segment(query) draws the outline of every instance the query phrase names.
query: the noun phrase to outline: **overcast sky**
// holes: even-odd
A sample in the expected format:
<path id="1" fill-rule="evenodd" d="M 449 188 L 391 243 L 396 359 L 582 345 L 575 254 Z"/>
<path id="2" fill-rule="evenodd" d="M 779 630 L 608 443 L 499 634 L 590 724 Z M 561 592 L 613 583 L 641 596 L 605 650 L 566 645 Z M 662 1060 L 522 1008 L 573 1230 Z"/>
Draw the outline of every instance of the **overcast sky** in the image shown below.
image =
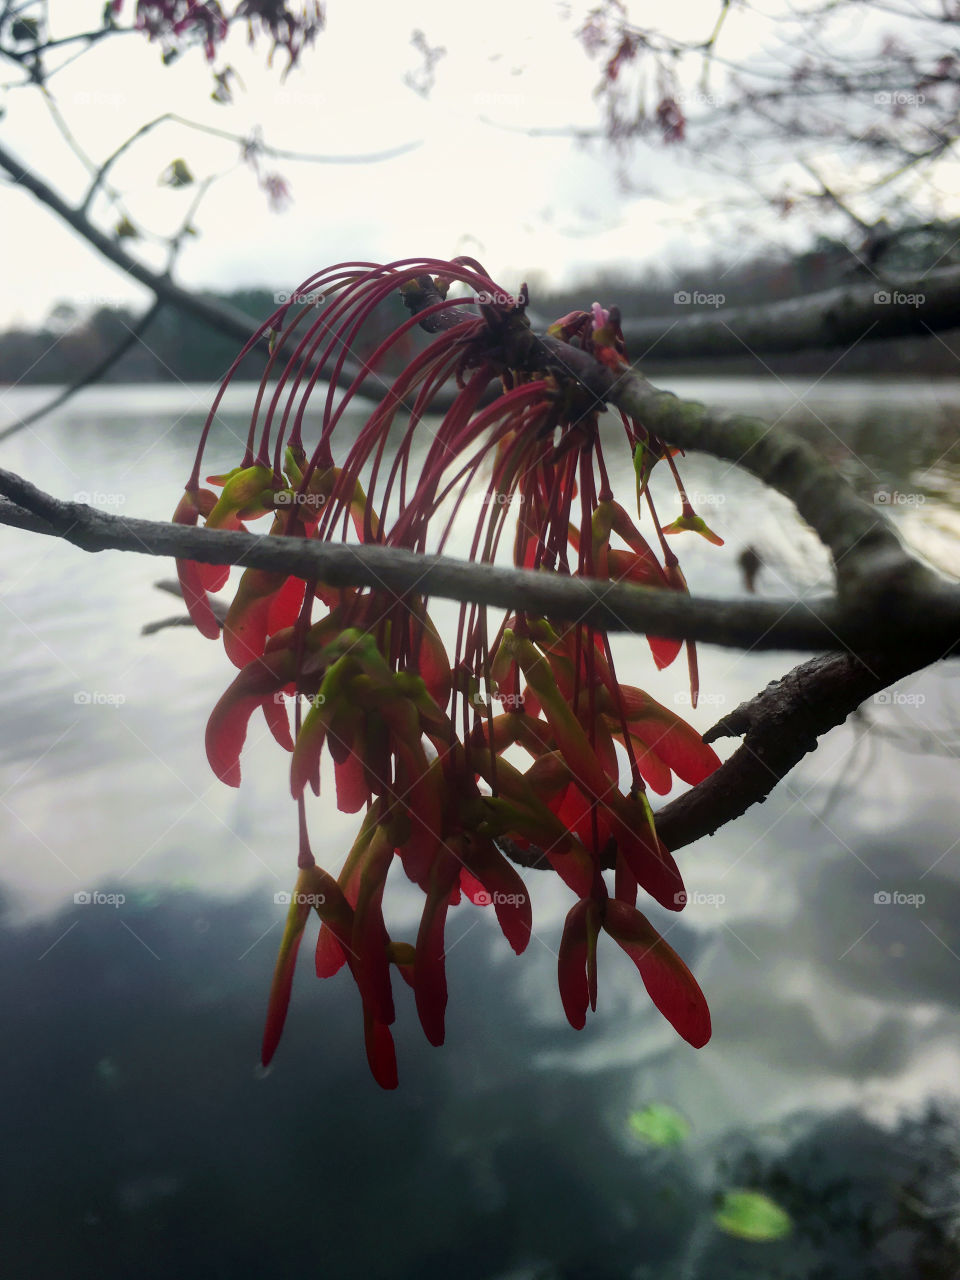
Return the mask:
<path id="1" fill-rule="evenodd" d="M 135 224 L 162 235 L 176 228 L 195 190 L 168 190 L 157 177 L 174 158 L 183 157 L 196 177 L 227 170 L 206 198 L 195 220 L 201 235 L 186 246 L 175 272 L 188 285 L 227 288 L 251 284 L 288 288 L 324 265 L 341 260 L 472 253 L 509 289 L 525 278 L 567 281 L 604 264 L 623 270 L 702 257 L 714 247 L 735 255 L 754 247 L 732 225 L 726 238 L 700 217 L 704 200 L 737 195 L 679 149 L 643 145 L 624 166 L 607 145 L 578 143 L 568 137 L 527 137 L 525 128 L 598 125 L 598 63 L 589 59 L 575 36 L 589 7 L 538 0 L 489 0 L 483 6 L 428 0 L 412 3 L 329 0 L 327 28 L 298 71 L 285 78 L 265 66 L 267 45 L 250 52 L 238 30 L 222 58 L 239 68 L 244 84 L 229 107 L 210 101 L 211 72 L 199 49 L 164 69 L 157 47 L 138 34 L 107 40 L 55 76 L 50 87 L 79 144 L 99 164 L 138 126 L 166 110 L 243 135 L 259 123 L 268 143 L 300 151 L 353 155 L 416 143 L 416 150 L 377 165 L 267 162 L 288 180 L 294 202 L 283 214 L 271 211 L 248 166 L 236 166 L 237 146 L 168 124 L 143 138 L 119 161 L 111 175 Z M 39 322 L 59 297 L 86 303 L 147 302 L 147 296 L 21 189 L 4 187 L 1 324 Z M 1 135 L 18 156 L 76 202 L 90 181 L 34 89 L 8 93 Z M 673 33 L 702 41 L 716 20 L 717 0 L 673 0 L 670 6 L 633 5 L 634 19 L 670 23 Z M 725 56 L 736 60 L 774 49 L 777 23 L 734 9 L 723 37 Z M 54 35 L 95 24 L 104 0 L 49 0 Z M 410 35 L 416 29 L 445 50 L 429 97 L 418 96 L 404 80 L 423 67 Z M 94 215 L 108 229 L 118 215 L 101 200 Z M 724 69 L 717 67 L 712 89 L 723 93 Z M 776 231 L 772 217 L 756 238 Z M 133 251 L 151 257 L 141 241 Z"/>

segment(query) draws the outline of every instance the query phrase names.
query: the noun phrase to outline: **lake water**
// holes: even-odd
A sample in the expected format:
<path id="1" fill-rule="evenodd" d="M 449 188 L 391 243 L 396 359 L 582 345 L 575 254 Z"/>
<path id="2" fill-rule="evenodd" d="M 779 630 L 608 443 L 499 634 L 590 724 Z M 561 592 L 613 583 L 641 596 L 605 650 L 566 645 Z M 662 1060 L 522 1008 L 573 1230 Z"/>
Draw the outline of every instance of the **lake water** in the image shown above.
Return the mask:
<path id="1" fill-rule="evenodd" d="M 711 1004 L 715 1034 L 706 1049 L 692 1051 L 653 1010 L 627 958 L 601 948 L 599 1010 L 580 1034 L 566 1024 L 556 987 L 556 946 L 570 894 L 531 875 L 536 937 L 517 959 L 485 912 L 465 904 L 450 916 L 448 1044 L 431 1050 L 402 991 L 396 1031 L 401 1089 L 385 1096 L 367 1075 L 357 994 L 345 976 L 317 983 L 305 946 L 283 1044 L 266 1079 L 255 1072 L 265 1002 L 285 910 L 273 895 L 292 886 L 296 836 L 284 754 L 262 737 L 249 743 L 239 792 L 219 784 L 204 759 L 203 725 L 233 672 L 220 647 L 181 627 L 142 637 L 142 625 L 176 612 L 178 603 L 153 587 L 173 564 L 122 552 L 86 554 L 63 543 L 3 528 L 0 564 L 0 933 L 6 1049 L 0 1068 L 0 1268 L 7 1277 L 288 1277 L 313 1264 L 326 1277 L 499 1279 L 960 1276 L 957 1106 L 960 1101 L 960 827 L 957 801 L 960 694 L 953 665 L 915 675 L 828 736 L 763 805 L 677 856 L 693 901 L 680 918 L 648 911 L 693 968 Z M 960 576 L 960 389 L 957 384 L 660 379 L 679 394 L 752 412 L 802 431 L 897 523 L 906 541 L 949 576 Z M 179 498 L 212 389 L 138 386 L 94 389 L 0 447 L 0 462 L 63 498 L 81 494 L 107 511 L 167 519 Z M 706 519 L 727 541 L 719 550 L 688 534 L 677 549 L 693 592 L 742 594 L 737 555 L 749 543 L 763 556 L 760 595 L 792 597 L 829 588 L 829 563 L 787 503 L 730 467 L 693 455 L 680 468 Z M 701 646 L 702 706 L 688 715 L 701 730 L 800 660 L 792 654 L 742 654 Z M 765 1191 L 792 1215 L 793 1235 L 779 1244 L 734 1240 L 711 1223 L 716 1196 L 736 1186 Z M 657 674 L 642 638 L 618 643 L 619 670 L 664 703 L 682 703 L 682 664 Z M 678 1148 L 651 1148 L 632 1133 L 629 1116 L 654 1102 L 676 1108 L 692 1127 Z M 358 823 L 319 799 L 310 811 L 315 851 L 337 871 Z M 236 464 L 252 389 L 232 390 L 208 454 L 209 472 Z M 0 392 L 0 428 L 50 396 L 47 387 Z M 390 920 L 414 928 L 422 895 L 398 882 Z M 123 906 L 74 903 L 80 892 L 124 895 Z M 618 473 L 626 506 L 632 481 L 628 458 Z M 456 529 L 451 550 L 463 552 L 467 530 Z"/>

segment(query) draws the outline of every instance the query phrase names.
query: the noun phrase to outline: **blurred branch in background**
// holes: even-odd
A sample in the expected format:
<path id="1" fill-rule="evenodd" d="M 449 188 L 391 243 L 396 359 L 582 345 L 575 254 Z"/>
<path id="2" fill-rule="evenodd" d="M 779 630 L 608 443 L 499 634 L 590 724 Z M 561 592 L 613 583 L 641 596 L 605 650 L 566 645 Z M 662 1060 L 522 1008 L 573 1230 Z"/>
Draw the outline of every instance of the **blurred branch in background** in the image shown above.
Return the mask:
<path id="1" fill-rule="evenodd" d="M 117 346 L 78 379 L 40 407 L 6 428 L 0 430 L 0 442 L 37 422 L 67 402 L 82 390 L 102 380 L 105 376 L 141 339 L 164 305 L 156 300 L 127 333 Z"/>

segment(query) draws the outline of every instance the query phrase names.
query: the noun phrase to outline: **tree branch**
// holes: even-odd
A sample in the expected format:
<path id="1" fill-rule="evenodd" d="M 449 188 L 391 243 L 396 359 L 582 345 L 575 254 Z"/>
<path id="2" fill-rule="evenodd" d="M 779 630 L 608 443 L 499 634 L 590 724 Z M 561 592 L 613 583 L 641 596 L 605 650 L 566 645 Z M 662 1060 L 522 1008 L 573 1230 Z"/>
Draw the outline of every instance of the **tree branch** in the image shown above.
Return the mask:
<path id="1" fill-rule="evenodd" d="M 726 736 L 743 736 L 743 744 L 713 774 L 655 812 L 657 833 L 672 852 L 715 832 L 757 803 L 761 803 L 805 755 L 815 750 L 820 736 L 842 723 L 865 700 L 889 684 L 943 657 L 936 649 L 917 649 L 911 655 L 872 653 L 864 659 L 848 654 L 819 656 L 799 666 L 733 711 L 703 737 L 709 743 Z M 516 864 L 534 869 L 545 865 L 545 854 L 536 845 L 523 849 L 511 841 L 503 841 L 504 850 Z"/>
<path id="2" fill-rule="evenodd" d="M 799 666 L 728 715 L 703 737 L 709 743 L 724 737 L 743 736 L 742 745 L 710 777 L 663 807 L 656 815 L 657 831 L 671 851 L 712 833 L 764 799 L 806 754 L 816 749 L 818 738 L 843 722 L 865 700 L 897 680 L 942 658 L 940 650 L 924 647 L 898 654 L 872 652 L 863 658 L 848 654 L 820 656 Z"/>
<path id="3" fill-rule="evenodd" d="M 0 144 L 0 166 L 10 174 L 18 184 L 33 195 L 92 245 L 102 256 L 149 289 L 161 300 L 194 317 L 243 343 L 249 339 L 255 327 L 254 322 L 242 312 L 223 303 L 212 301 L 179 286 L 168 276 L 157 273 L 131 256 L 121 245 L 94 226 L 80 210 L 72 207 L 37 175 L 14 157 L 8 149 Z"/>
<path id="4" fill-rule="evenodd" d="M 62 502 L 13 473 L 0 469 L 0 493 L 16 506 L 0 506 L 0 521 L 58 536 L 87 551 L 113 549 L 263 569 L 338 586 L 362 586 L 403 596 L 412 593 L 511 609 L 520 601 L 532 612 L 556 619 L 585 621 L 598 629 L 696 639 L 734 648 L 822 650 L 874 649 L 906 654 L 916 648 L 918 626 L 915 613 L 878 618 L 855 602 L 850 608 L 831 598 L 819 603 L 694 598 L 675 592 L 476 563 L 375 544 L 357 545 L 219 531 L 109 515 L 81 503 Z M 928 601 L 921 632 L 926 642 L 952 652 L 960 643 L 960 595 Z M 24 525 L 25 513 L 40 518 L 37 525 Z"/>
<path id="5" fill-rule="evenodd" d="M 83 214 L 88 213 L 92 201 L 114 163 L 136 142 L 160 124 L 169 123 L 233 142 L 242 147 L 255 146 L 258 153 L 274 158 L 313 163 L 346 164 L 377 163 L 404 155 L 422 146 L 422 139 L 372 153 L 334 155 L 307 153 L 275 148 L 257 138 L 246 138 L 222 129 L 196 122 L 172 112 L 166 112 L 145 123 L 126 139 L 105 159 L 96 172 L 79 210 Z"/>
<path id="6" fill-rule="evenodd" d="M 62 502 L 10 472 L 0 471 L 0 521 L 66 539 L 87 550 L 114 548 L 220 563 L 235 563 L 343 586 L 358 585 L 402 595 L 437 596 L 511 609 L 520 598 L 529 610 L 551 618 L 588 622 L 599 629 L 698 639 L 733 647 L 847 650 L 804 665 L 724 719 L 707 737 L 744 733 L 744 744 L 711 778 L 659 811 L 658 828 L 669 847 L 677 848 L 716 829 L 762 799 L 816 743 L 818 736 L 843 720 L 865 698 L 888 683 L 960 649 L 960 592 L 911 558 L 881 514 L 858 499 L 843 479 L 808 445 L 758 419 L 715 411 L 661 391 L 631 370 L 617 376 L 577 348 L 518 327 L 506 334 L 504 358 L 511 367 L 556 370 L 576 379 L 602 403 L 609 401 L 670 443 L 707 452 L 741 465 L 791 499 L 834 555 L 841 595 L 813 603 L 714 600 L 596 580 L 503 568 L 414 553 L 380 545 L 352 545 L 256 536 L 108 516 L 81 504 Z M 538 851 L 508 848 L 509 856 L 526 865 L 535 865 Z"/>
<path id="7" fill-rule="evenodd" d="M 683 313 L 678 317 L 655 317 L 623 321 L 623 335 L 633 350 L 656 348 L 656 359 L 704 358 L 849 346 L 861 340 L 913 336 L 957 328 L 960 321 L 960 266 L 951 266 L 894 283 L 884 282 L 839 287 L 781 302 L 733 308 L 714 308 Z M 875 301 L 878 292 L 891 297 L 923 297 L 922 304 Z"/>
<path id="8" fill-rule="evenodd" d="M 81 207 L 73 208 L 41 178 L 21 162 L 5 147 L 0 144 L 0 166 L 21 186 L 52 211 L 96 249 L 104 257 L 153 292 L 157 300 L 197 319 L 241 344 L 245 344 L 258 327 L 255 321 L 240 310 L 220 301 L 195 293 L 176 284 L 168 273 L 155 271 L 131 256 L 118 241 L 105 234 L 90 221 Z M 376 382 L 382 391 L 382 382 L 376 374 L 347 359 L 343 365 L 343 374 L 351 380 L 366 372 L 366 380 Z M 268 339 L 264 336 L 258 345 L 265 354 L 268 350 Z"/>
<path id="9" fill-rule="evenodd" d="M 794 350 L 848 343 L 864 337 L 902 336 L 956 327 L 960 294 L 960 267 L 948 267 L 897 286 L 902 294 L 924 293 L 924 305 L 875 304 L 873 286 L 847 286 L 786 302 L 734 309 L 713 314 L 688 314 L 678 321 L 662 318 L 623 322 L 625 338 L 635 346 L 657 346 L 658 357 L 720 356 L 753 351 Z M 236 308 L 178 286 L 167 273 L 156 272 L 130 255 L 119 242 L 105 234 L 89 220 L 86 211 L 93 188 L 79 208 L 73 207 L 5 147 L 0 144 L 0 167 L 92 245 L 101 255 L 153 292 L 156 298 L 244 344 L 255 329 L 254 321 Z M 357 364 L 347 360 L 343 372 L 352 379 L 362 372 Z"/>
<path id="10" fill-rule="evenodd" d="M 30 414 L 0 431 L 0 443 L 44 417 L 68 401 L 81 390 L 99 381 L 138 341 L 164 305 L 158 301 L 153 303 L 115 347 L 76 381 Z"/>
<path id="11" fill-rule="evenodd" d="M 505 359 L 511 368 L 550 370 L 575 379 L 596 398 L 597 407 L 610 402 L 665 441 L 686 450 L 701 451 L 740 466 L 790 499 L 830 552 L 835 565 L 841 597 L 855 601 L 857 609 L 885 627 L 895 617 L 918 618 L 917 609 L 929 607 L 956 627 L 960 619 L 960 590 L 908 555 L 893 528 L 877 508 L 862 501 L 842 476 L 815 449 L 786 430 L 750 416 L 712 409 L 655 387 L 632 368 L 618 374 L 597 363 L 587 353 L 557 339 L 514 330 Z"/>
<path id="12" fill-rule="evenodd" d="M 723 737 L 743 737 L 743 744 L 714 774 L 656 811 L 657 831 L 673 852 L 717 830 L 765 798 L 805 755 L 815 750 L 820 736 L 844 722 L 861 703 L 893 682 L 942 656 L 933 649 L 926 657 L 915 650 L 908 655 L 875 653 L 863 660 L 848 654 L 819 656 L 798 667 L 734 710 L 704 735 L 704 741 L 712 743 Z M 522 849 L 512 841 L 502 840 L 505 852 L 519 865 L 539 869 L 546 861 L 538 846 Z M 144 636 L 171 626 L 193 625 L 189 615 L 179 615 L 143 626 Z M 158 581 L 155 586 L 182 597 L 178 581 Z M 227 607 L 219 600 L 210 603 L 222 627 Z"/>

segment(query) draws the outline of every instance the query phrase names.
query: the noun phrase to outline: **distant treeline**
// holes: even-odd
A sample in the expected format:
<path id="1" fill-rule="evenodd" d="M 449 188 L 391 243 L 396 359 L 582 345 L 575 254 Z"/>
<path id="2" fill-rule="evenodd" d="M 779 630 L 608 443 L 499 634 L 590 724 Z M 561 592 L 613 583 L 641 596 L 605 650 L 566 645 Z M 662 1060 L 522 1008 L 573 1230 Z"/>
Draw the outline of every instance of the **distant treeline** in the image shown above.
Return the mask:
<path id="1" fill-rule="evenodd" d="M 587 308 L 594 299 L 617 305 L 627 317 L 683 316 L 674 297 L 680 291 L 722 295 L 724 308 L 777 301 L 842 285 L 875 282 L 878 276 L 905 277 L 960 261 L 960 223 L 932 222 L 895 231 L 879 227 L 854 246 L 820 238 L 808 252 L 792 257 L 759 256 L 732 264 L 719 261 L 685 270 L 651 271 L 631 277 L 623 269 L 601 274 L 582 286 L 561 291 L 532 290 L 531 309 L 548 320 L 577 308 Z M 67 301 L 57 304 L 40 330 L 11 330 L 0 334 L 0 383 L 68 384 L 78 380 L 120 344 L 137 319 L 128 308 L 102 307 L 86 312 Z M 748 354 L 720 362 L 658 361 L 655 350 L 643 362 L 644 371 L 755 373 L 771 369 L 781 373 L 850 375 L 872 372 L 956 375 L 960 353 L 960 330 L 930 338 L 860 343 L 838 361 L 836 352 L 805 352 L 760 360 Z M 219 381 L 237 354 L 237 343 L 196 320 L 166 308 L 160 311 L 142 337 L 110 370 L 105 380 L 113 383 L 178 381 L 199 383 Z M 212 295 L 250 316 L 252 322 L 262 322 L 277 307 L 273 291 L 253 288 Z M 398 300 L 379 309 L 352 354 L 368 359 L 384 335 L 406 316 Z M 395 372 L 419 342 L 413 336 L 382 366 L 384 373 Z M 262 355 L 250 355 L 238 375 L 258 381 L 263 365 Z"/>
<path id="2" fill-rule="evenodd" d="M 56 304 L 43 327 L 37 330 L 15 329 L 0 334 L 0 384 L 72 384 L 119 347 L 139 319 L 131 308 L 101 306 L 88 312 L 67 301 Z M 197 320 L 166 306 L 155 316 L 138 341 L 109 370 L 103 381 L 111 383 L 162 382 L 219 383 L 238 354 L 240 343 Z M 251 330 L 275 312 L 279 295 L 265 288 L 250 288 L 224 293 L 206 291 L 204 296 L 226 303 L 250 317 Z M 370 359 L 383 336 L 409 316 L 398 298 L 394 304 L 378 308 L 351 350 L 355 358 Z M 236 378 L 259 381 L 264 365 L 264 355 L 251 352 L 239 368 Z M 408 340 L 394 354 L 395 371 L 409 357 L 414 344 Z M 308 326 L 304 321 L 298 332 L 302 334 Z"/>

